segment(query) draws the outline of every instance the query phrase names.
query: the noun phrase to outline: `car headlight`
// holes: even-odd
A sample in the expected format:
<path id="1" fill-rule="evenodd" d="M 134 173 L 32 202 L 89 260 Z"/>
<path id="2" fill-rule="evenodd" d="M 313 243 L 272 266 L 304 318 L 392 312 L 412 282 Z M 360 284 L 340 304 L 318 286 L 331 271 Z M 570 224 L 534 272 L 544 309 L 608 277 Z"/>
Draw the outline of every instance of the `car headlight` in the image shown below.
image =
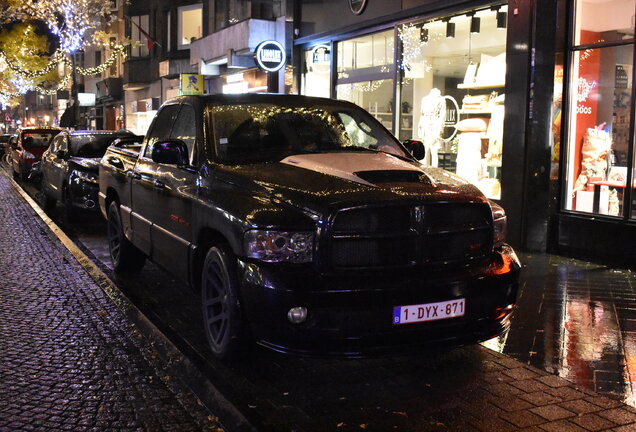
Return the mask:
<path id="1" fill-rule="evenodd" d="M 23 153 L 24 158 L 27 159 L 36 159 L 36 156 L 33 154 L 25 150 Z"/>
<path id="2" fill-rule="evenodd" d="M 507 231 L 507 218 L 504 209 L 498 204 L 490 200 L 490 204 L 493 216 L 494 228 L 494 247 L 504 245 Z"/>
<path id="3" fill-rule="evenodd" d="M 97 184 L 99 183 L 98 174 L 96 173 L 84 172 L 86 171 L 73 170 L 72 174 L 81 180 L 85 182 L 87 182 Z"/>
<path id="4" fill-rule="evenodd" d="M 245 233 L 244 238 L 244 244 L 247 257 L 257 259 L 266 262 L 283 262 L 304 263 L 311 262 L 313 258 L 313 252 L 314 236 L 313 232 L 297 232 L 265 230 L 250 230 Z"/>

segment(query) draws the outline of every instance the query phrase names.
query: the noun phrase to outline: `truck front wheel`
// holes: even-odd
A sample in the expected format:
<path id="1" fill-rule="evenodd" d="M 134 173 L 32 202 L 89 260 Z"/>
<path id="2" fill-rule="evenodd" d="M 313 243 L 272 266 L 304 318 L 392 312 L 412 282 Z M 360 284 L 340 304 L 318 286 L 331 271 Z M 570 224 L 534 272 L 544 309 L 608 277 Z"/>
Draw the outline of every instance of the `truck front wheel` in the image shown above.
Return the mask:
<path id="1" fill-rule="evenodd" d="M 114 271 L 131 272 L 139 271 L 143 266 L 145 262 L 145 255 L 130 242 L 124 235 L 119 209 L 117 202 L 113 201 L 110 205 L 108 210 L 107 227 L 107 232 L 110 256 L 113 265 Z"/>
<path id="2" fill-rule="evenodd" d="M 202 308 L 205 333 L 212 351 L 219 359 L 232 359 L 246 346 L 246 339 L 238 294 L 238 288 L 235 259 L 229 250 L 224 247 L 213 247 L 208 251 L 203 265 L 201 279 Z"/>

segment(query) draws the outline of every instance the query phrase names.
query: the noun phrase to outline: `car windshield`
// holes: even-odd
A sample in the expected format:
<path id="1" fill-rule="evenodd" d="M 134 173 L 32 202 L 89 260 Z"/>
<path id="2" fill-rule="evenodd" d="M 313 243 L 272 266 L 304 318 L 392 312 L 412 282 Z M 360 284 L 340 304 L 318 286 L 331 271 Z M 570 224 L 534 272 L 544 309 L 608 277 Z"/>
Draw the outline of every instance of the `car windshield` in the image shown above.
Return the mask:
<path id="1" fill-rule="evenodd" d="M 239 164 L 278 161 L 292 154 L 347 152 L 385 152 L 404 158 L 408 157 L 395 138 L 364 110 L 345 106 L 316 105 L 309 107 L 291 106 L 268 104 L 232 104 L 230 105 L 211 105 L 207 107 L 213 133 L 213 144 L 220 162 L 230 164 Z"/>
<path id="2" fill-rule="evenodd" d="M 70 147 L 69 151 L 71 156 L 87 158 L 101 158 L 105 153 L 107 148 L 114 140 L 122 137 L 122 134 L 82 134 L 80 135 L 71 135 L 70 140 Z"/>
<path id="3" fill-rule="evenodd" d="M 39 147 L 48 147 L 51 141 L 60 131 L 28 131 L 30 132 L 22 131 L 22 146 L 26 148 Z"/>

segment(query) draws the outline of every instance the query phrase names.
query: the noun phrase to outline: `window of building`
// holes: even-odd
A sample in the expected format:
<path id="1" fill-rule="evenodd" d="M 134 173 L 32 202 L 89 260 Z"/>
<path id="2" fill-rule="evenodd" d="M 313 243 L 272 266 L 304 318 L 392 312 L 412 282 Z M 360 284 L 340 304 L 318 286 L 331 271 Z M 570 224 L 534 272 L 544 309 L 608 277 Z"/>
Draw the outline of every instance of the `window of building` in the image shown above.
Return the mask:
<path id="1" fill-rule="evenodd" d="M 178 20 L 177 39 L 178 49 L 183 49 L 188 47 L 193 41 L 202 37 L 202 3 L 177 8 L 178 10 Z"/>
<path id="2" fill-rule="evenodd" d="M 636 4 L 635 0 L 611 0 L 601 3 L 590 0 L 577 0 L 575 11 L 575 25 L 573 43 L 570 48 L 571 71 L 569 75 L 568 96 L 568 115 L 567 145 L 565 153 L 565 182 L 563 207 L 567 210 L 619 217 L 629 217 L 629 199 L 633 199 L 634 193 L 626 187 L 631 181 L 634 162 L 629 160 L 634 146 L 630 130 L 633 119 L 631 111 L 634 35 L 634 25 L 633 18 Z"/>
<path id="3" fill-rule="evenodd" d="M 400 140 L 414 139 L 424 142 L 426 156 L 422 162 L 428 166 L 438 166 L 454 172 L 478 187 L 489 199 L 500 199 L 505 94 L 507 5 L 496 4 L 485 8 L 432 20 L 412 22 L 399 26 L 397 30 L 400 50 L 395 110 L 395 131 Z"/>
<path id="4" fill-rule="evenodd" d="M 94 66 L 97 67 L 101 65 L 102 61 L 102 54 L 101 50 L 96 50 L 94 53 Z"/>
<path id="5" fill-rule="evenodd" d="M 166 13 L 166 51 L 169 52 L 172 50 L 171 45 L 171 33 L 172 35 L 171 28 L 172 25 L 171 20 L 171 12 L 169 11 L 167 12 Z"/>
<path id="6" fill-rule="evenodd" d="M 330 98 L 330 84 L 331 54 L 329 45 L 320 45 L 304 51 L 303 60 L 302 89 L 301 91 L 303 95 L 322 97 Z"/>
<path id="7" fill-rule="evenodd" d="M 269 7 L 264 6 L 260 7 L 261 2 L 250 0 L 218 0 L 214 2 L 215 12 L 214 11 L 215 22 L 215 32 L 249 18 L 256 18 L 271 19 L 265 17 L 268 10 L 271 16 L 272 4 L 279 1 L 266 0 L 265 3 L 269 3 Z"/>
<path id="8" fill-rule="evenodd" d="M 353 102 L 372 113 L 389 130 L 393 130 L 393 88 L 394 60 L 394 29 L 340 42 L 337 45 L 337 71 L 336 92 L 337 98 Z"/>
<path id="9" fill-rule="evenodd" d="M 130 57 L 144 57 L 149 55 L 148 46 L 148 41 L 143 32 L 149 33 L 149 15 L 142 15 L 138 16 L 134 16 L 130 17 L 130 36 L 132 40 L 138 42 L 131 45 L 130 52 Z"/>

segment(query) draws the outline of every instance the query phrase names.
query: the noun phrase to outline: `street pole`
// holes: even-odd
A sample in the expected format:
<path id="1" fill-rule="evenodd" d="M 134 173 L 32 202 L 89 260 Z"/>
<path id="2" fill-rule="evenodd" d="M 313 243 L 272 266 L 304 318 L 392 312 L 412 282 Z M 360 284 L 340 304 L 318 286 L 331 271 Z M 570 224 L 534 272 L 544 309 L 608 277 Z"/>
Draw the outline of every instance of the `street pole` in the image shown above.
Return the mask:
<path id="1" fill-rule="evenodd" d="M 79 100 L 78 95 L 78 90 L 76 76 L 76 60 L 74 51 L 71 55 L 71 68 L 72 66 L 71 77 L 72 82 L 71 89 L 71 96 L 73 103 L 73 127 L 78 130 L 80 122 Z"/>

